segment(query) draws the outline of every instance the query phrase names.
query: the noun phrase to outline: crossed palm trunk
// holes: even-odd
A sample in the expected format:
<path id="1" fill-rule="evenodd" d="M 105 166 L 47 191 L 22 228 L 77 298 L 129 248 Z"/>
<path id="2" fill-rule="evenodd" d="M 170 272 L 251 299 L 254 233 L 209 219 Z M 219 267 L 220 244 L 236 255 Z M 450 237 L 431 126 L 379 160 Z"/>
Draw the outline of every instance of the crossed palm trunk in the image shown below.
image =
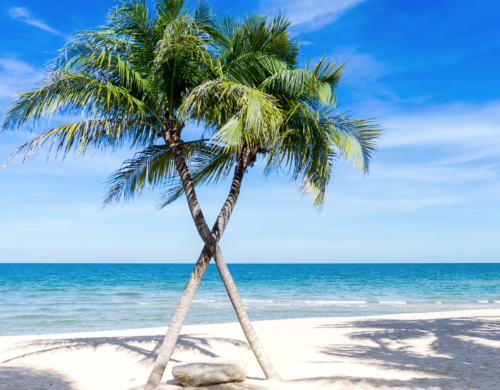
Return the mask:
<path id="1" fill-rule="evenodd" d="M 152 390 L 159 386 L 166 367 L 175 347 L 179 335 L 197 289 L 212 256 L 213 256 L 222 279 L 245 335 L 260 365 L 268 379 L 282 379 L 272 365 L 261 344 L 244 308 L 243 304 L 218 244 L 221 237 L 226 227 L 240 192 L 241 183 L 247 166 L 247 160 L 243 151 L 238 159 L 230 191 L 211 232 L 203 215 L 195 192 L 193 183 L 182 152 L 182 141 L 164 137 L 174 156 L 176 167 L 183 184 L 192 216 L 198 231 L 205 245 L 185 288 L 178 304 L 150 376 L 144 390 Z"/>

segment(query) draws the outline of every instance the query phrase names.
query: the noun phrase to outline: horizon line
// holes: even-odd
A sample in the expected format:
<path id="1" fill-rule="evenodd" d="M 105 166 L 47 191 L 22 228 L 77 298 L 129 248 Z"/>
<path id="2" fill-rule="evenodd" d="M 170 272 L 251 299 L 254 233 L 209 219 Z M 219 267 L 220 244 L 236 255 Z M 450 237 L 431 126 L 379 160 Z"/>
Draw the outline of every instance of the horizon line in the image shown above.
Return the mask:
<path id="1" fill-rule="evenodd" d="M 371 262 L 367 263 L 357 262 L 327 262 L 315 263 L 311 262 L 301 263 L 296 262 L 290 263 L 226 263 L 232 265 L 335 265 L 375 265 L 379 264 L 382 265 L 388 264 L 403 265 L 426 264 L 500 264 L 500 261 L 493 261 L 491 262 Z M 45 265 L 54 264 L 77 265 L 156 265 L 194 265 L 197 263 L 179 263 L 169 262 L 163 263 L 157 262 L 153 263 L 133 262 L 126 262 L 122 263 L 116 262 L 0 262 L 0 265 L 23 265 L 34 264 Z M 216 265 L 213 261 L 207 265 Z"/>

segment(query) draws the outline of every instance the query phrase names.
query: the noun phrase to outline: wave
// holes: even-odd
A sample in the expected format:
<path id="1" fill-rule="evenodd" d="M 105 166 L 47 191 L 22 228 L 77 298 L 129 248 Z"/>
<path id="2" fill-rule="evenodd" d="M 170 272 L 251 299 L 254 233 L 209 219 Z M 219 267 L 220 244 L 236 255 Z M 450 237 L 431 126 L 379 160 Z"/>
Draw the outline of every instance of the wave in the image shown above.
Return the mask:
<path id="1" fill-rule="evenodd" d="M 31 320 L 36 319 L 49 319 L 64 318 L 63 316 L 55 315 L 35 315 L 27 314 L 25 315 L 20 315 L 7 318 L 8 320 L 19 319 L 27 319 Z"/>
<path id="2" fill-rule="evenodd" d="M 198 300 L 194 300 L 191 302 L 196 303 L 214 302 L 217 302 L 217 300 L 210 300 L 200 299 Z"/>
<path id="3" fill-rule="evenodd" d="M 369 301 L 340 301 L 318 300 L 309 300 L 305 301 L 301 300 L 293 301 L 278 301 L 274 300 L 252 299 L 242 299 L 243 302 L 249 304 L 264 304 L 267 306 L 275 306 L 306 305 L 318 306 L 339 305 L 348 305 L 365 304 Z M 203 299 L 199 300 L 193 300 L 193 303 L 202 303 L 206 304 L 215 303 L 219 304 L 224 303 L 229 303 L 229 301 L 223 300 L 216 300 Z"/>
<path id="4" fill-rule="evenodd" d="M 121 296 L 128 296 L 133 297 L 142 295 L 139 293 L 117 293 L 112 295 Z"/>
<path id="5" fill-rule="evenodd" d="M 379 301 L 380 304 L 406 304 L 409 302 L 401 301 Z"/>
<path id="6" fill-rule="evenodd" d="M 348 301 L 312 300 L 280 301 L 273 300 L 253 299 L 243 299 L 242 301 L 248 306 L 256 307 L 281 306 L 327 306 L 341 306 L 360 305 L 364 305 L 368 303 L 368 301 Z M 197 300 L 193 300 L 193 303 L 198 303 L 210 305 L 210 304 L 225 305 L 225 304 L 229 305 L 231 303 L 227 300 L 207 299 L 201 299 Z"/>
<path id="7" fill-rule="evenodd" d="M 363 305 L 369 303 L 366 301 L 323 301 L 317 300 L 319 301 L 297 301 L 296 304 L 305 304 L 309 306 L 344 306 L 359 305 Z"/>
<path id="8" fill-rule="evenodd" d="M 272 300 L 258 300 L 246 299 L 241 300 L 244 302 L 248 302 L 263 303 L 274 303 L 274 301 Z"/>

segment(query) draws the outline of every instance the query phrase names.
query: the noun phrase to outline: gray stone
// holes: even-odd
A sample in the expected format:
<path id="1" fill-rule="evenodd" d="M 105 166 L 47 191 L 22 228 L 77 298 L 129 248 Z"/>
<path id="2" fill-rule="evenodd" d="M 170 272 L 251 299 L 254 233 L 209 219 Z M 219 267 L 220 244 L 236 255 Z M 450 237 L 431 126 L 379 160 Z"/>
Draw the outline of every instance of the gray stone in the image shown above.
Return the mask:
<path id="1" fill-rule="evenodd" d="M 231 382 L 241 382 L 245 380 L 247 372 L 245 363 L 241 361 L 222 361 L 214 363 L 192 363 L 174 366 L 172 370 L 172 373 L 175 379 L 179 381 L 185 387 L 192 387 L 205 386 Z"/>

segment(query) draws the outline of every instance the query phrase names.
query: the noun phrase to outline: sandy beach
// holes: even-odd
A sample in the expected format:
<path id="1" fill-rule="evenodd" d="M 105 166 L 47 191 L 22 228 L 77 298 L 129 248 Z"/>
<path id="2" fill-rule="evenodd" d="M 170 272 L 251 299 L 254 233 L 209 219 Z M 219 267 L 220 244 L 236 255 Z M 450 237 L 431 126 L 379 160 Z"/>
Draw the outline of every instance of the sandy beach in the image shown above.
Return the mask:
<path id="1" fill-rule="evenodd" d="M 209 389 L 340 389 L 344 390 L 399 389 L 436 389 L 491 390 L 500 389 L 500 309 L 342 318 L 299 319 L 255 322 L 255 327 L 272 361 L 283 378 L 283 382 L 266 381 L 245 340 L 238 323 L 185 326 L 163 380 L 162 390 L 179 390 L 179 383 L 172 379 L 171 368 L 178 363 L 224 359 L 241 359 L 249 363 L 248 379 L 244 383 L 214 386 Z M 0 389 L 53 390 L 141 390 L 154 363 L 155 352 L 167 328 L 143 329 L 31 336 L 0 337 Z"/>

